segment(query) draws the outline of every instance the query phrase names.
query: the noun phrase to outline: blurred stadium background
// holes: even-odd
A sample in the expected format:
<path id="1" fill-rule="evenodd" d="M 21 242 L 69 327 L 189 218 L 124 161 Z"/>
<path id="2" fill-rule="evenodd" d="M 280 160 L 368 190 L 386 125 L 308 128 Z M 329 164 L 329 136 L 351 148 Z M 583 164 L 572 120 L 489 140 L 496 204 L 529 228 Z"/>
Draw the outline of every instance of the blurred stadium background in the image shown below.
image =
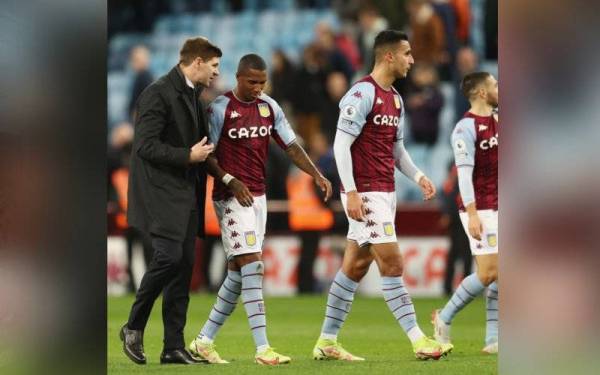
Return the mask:
<path id="1" fill-rule="evenodd" d="M 471 262 L 455 262 L 470 256 L 461 227 L 456 225 L 454 202 L 457 192 L 449 135 L 456 121 L 468 107 L 457 88 L 463 74 L 476 70 L 488 70 L 497 76 L 497 42 L 498 0 L 410 0 L 406 1 L 266 0 L 148 0 L 144 1 L 108 1 L 108 77 L 107 81 L 108 137 L 108 200 L 107 283 L 109 295 L 121 295 L 135 291 L 145 267 L 144 256 L 151 256 L 141 236 L 128 228 L 125 216 L 127 163 L 132 137 L 132 104 L 145 85 L 167 72 L 177 63 L 179 49 L 186 38 L 201 35 L 208 38 L 222 49 L 221 76 L 202 96 L 207 102 L 235 85 L 235 71 L 238 59 L 246 53 L 258 53 L 268 62 L 270 79 L 266 92 L 280 103 L 310 156 L 336 185 L 338 179 L 331 150 L 337 117 L 337 102 L 353 82 L 370 71 L 372 60 L 369 52 L 376 33 L 388 27 L 403 30 L 409 34 L 416 63 L 407 79 L 394 83 L 404 98 L 408 114 L 406 119 L 407 147 L 415 162 L 437 184 L 438 196 L 435 201 L 424 203 L 416 186 L 402 175 L 396 175 L 398 206 L 396 222 L 399 245 L 405 257 L 405 281 L 414 296 L 440 297 L 452 290 Z M 340 265 L 347 223 L 336 191 L 332 202 L 326 206 L 314 206 L 320 220 L 300 213 L 294 209 L 307 203 L 300 194 L 305 182 L 274 143 L 269 154 L 267 191 L 269 215 L 264 255 L 266 264 L 265 293 L 271 295 L 321 292 L 328 286 Z M 224 268 L 224 259 L 219 240 L 219 232 L 212 206 L 207 204 L 207 239 L 198 243 L 192 291 L 214 291 L 220 284 Z M 367 295 L 379 295 L 378 272 L 374 266 L 358 290 Z M 445 284 L 446 271 L 456 263 L 456 270 Z M 456 251 L 449 257 L 447 253 L 453 244 Z M 314 280 L 310 271 L 314 267 Z"/>

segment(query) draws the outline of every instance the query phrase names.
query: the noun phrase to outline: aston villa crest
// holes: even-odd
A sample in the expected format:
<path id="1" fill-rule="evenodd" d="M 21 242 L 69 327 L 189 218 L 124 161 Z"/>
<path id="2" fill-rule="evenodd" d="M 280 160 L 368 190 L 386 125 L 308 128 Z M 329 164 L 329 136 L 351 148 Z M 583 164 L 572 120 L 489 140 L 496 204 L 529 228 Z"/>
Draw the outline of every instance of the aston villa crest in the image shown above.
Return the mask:
<path id="1" fill-rule="evenodd" d="M 245 236 L 246 243 L 248 246 L 252 246 L 256 245 L 256 236 L 254 231 L 244 232 Z"/>
<path id="2" fill-rule="evenodd" d="M 267 103 L 259 103 L 258 105 L 258 109 L 261 116 L 264 117 L 268 117 L 270 116 L 270 112 L 269 107 Z"/>

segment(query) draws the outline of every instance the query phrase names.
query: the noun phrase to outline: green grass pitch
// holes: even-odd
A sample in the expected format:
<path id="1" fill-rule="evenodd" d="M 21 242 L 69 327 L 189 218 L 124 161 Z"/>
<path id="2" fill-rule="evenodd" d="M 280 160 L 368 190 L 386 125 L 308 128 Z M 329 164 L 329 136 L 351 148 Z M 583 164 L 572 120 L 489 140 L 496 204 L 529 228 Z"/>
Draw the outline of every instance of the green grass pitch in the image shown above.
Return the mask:
<path id="1" fill-rule="evenodd" d="M 134 296 L 108 298 L 107 340 L 108 344 L 108 374 L 238 374 L 262 374 L 266 372 L 289 374 L 303 374 L 324 373 L 328 375 L 337 374 L 458 374 L 497 374 L 497 356 L 481 354 L 485 331 L 485 306 L 482 298 L 477 298 L 455 318 L 452 328 L 454 351 L 449 356 L 436 361 L 418 361 L 414 357 L 410 343 L 401 328 L 395 321 L 382 298 L 356 297 L 350 314 L 338 338 L 350 352 L 366 358 L 366 362 L 316 361 L 311 358 L 312 349 L 320 332 L 327 295 L 285 298 L 268 296 L 265 300 L 267 311 L 267 331 L 270 345 L 274 347 L 281 353 L 292 357 L 292 364 L 275 367 L 259 366 L 253 362 L 254 347 L 243 307 L 239 304 L 219 333 L 215 343 L 221 356 L 232 363 L 225 365 L 160 365 L 159 360 L 162 344 L 161 299 L 157 300 L 145 332 L 144 343 L 148 364 L 142 366 L 134 364 L 122 353 L 122 344 L 118 337 L 118 331 L 127 318 Z M 215 299 L 215 295 L 193 294 L 190 301 L 185 336 L 187 346 L 200 330 Z M 420 326 L 427 335 L 432 335 L 432 327 L 429 321 L 431 310 L 444 305 L 446 299 L 414 299 L 414 301 Z"/>

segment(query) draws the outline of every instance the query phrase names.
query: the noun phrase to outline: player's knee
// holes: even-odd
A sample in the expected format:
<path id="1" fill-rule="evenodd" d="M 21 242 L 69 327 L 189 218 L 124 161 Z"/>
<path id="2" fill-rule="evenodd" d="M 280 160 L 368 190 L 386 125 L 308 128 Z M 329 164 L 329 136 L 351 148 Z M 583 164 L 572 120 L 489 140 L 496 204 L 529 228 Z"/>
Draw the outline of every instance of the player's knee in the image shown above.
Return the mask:
<path id="1" fill-rule="evenodd" d="M 483 268 L 478 271 L 478 276 L 481 282 L 486 286 L 487 286 L 497 280 L 497 267 L 495 266 L 489 266 Z"/>
<path id="2" fill-rule="evenodd" d="M 382 261 L 379 266 L 381 275 L 388 277 L 395 277 L 402 276 L 403 272 L 403 265 L 401 257 L 399 256 L 389 257 Z"/>
<path id="3" fill-rule="evenodd" d="M 356 266 L 352 267 L 348 273 L 350 274 L 346 275 L 352 280 L 357 282 L 361 280 L 366 274 L 368 270 L 368 268 L 367 268 Z"/>
<path id="4" fill-rule="evenodd" d="M 243 267 L 248 264 L 262 261 L 262 259 L 260 253 L 248 253 L 250 254 L 245 254 L 239 255 L 234 257 L 234 261 L 236 264 L 237 268 L 241 269 Z"/>
<path id="5" fill-rule="evenodd" d="M 403 267 L 400 265 L 387 265 L 381 270 L 381 274 L 382 276 L 391 277 L 397 277 L 402 276 L 403 271 Z"/>
<path id="6" fill-rule="evenodd" d="M 361 259 L 356 262 L 355 265 L 355 266 L 357 270 L 358 271 L 366 273 L 367 272 L 372 261 L 372 259 L 370 258 L 364 258 L 366 259 Z"/>
<path id="7" fill-rule="evenodd" d="M 370 259 L 358 259 L 351 265 L 345 269 L 343 269 L 344 273 L 352 280 L 357 282 L 361 280 L 367 273 L 372 260 Z"/>

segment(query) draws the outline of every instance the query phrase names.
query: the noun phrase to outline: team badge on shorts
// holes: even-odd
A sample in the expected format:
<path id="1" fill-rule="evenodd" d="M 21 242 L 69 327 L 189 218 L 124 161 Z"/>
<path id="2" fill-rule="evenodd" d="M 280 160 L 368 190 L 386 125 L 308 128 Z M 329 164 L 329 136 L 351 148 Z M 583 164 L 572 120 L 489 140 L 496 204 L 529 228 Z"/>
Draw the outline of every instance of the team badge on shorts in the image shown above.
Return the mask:
<path id="1" fill-rule="evenodd" d="M 256 243 L 256 236 L 254 231 L 244 232 L 245 236 L 245 240 L 247 245 L 250 246 L 254 246 Z"/>
<path id="2" fill-rule="evenodd" d="M 387 236 L 392 236 L 394 233 L 394 228 L 392 223 L 390 222 L 385 222 L 387 223 L 383 223 L 384 234 Z"/>
<path id="3" fill-rule="evenodd" d="M 258 105 L 258 109 L 261 116 L 264 117 L 268 117 L 270 116 L 270 112 L 269 107 L 267 103 L 259 103 Z"/>
<path id="4" fill-rule="evenodd" d="M 497 244 L 497 235 L 495 234 L 488 234 L 487 237 L 487 241 L 489 246 L 491 247 L 495 247 Z"/>
<path id="5" fill-rule="evenodd" d="M 398 95 L 394 94 L 394 99 L 395 107 L 398 109 L 400 109 L 400 99 Z"/>

